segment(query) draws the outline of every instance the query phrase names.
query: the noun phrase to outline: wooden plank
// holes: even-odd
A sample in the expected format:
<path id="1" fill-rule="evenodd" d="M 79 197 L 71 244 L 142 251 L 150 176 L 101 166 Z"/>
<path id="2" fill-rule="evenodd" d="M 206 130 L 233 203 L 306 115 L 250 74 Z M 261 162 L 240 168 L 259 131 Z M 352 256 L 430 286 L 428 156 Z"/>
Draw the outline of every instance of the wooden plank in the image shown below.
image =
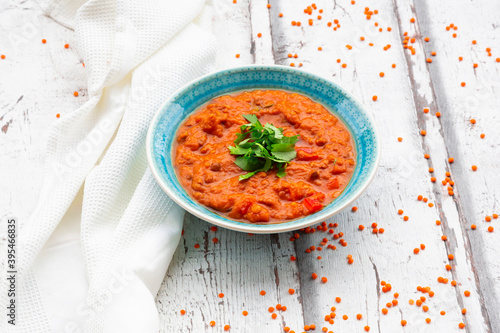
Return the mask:
<path id="1" fill-rule="evenodd" d="M 467 239 L 467 259 L 474 270 L 474 277 L 480 298 L 482 319 L 487 323 L 490 332 L 500 331 L 498 316 L 500 312 L 500 287 L 498 283 L 500 276 L 500 264 L 497 259 L 500 254 L 497 244 L 500 238 L 497 233 L 487 233 L 488 226 L 498 227 L 495 220 L 491 223 L 485 222 L 485 217 L 498 212 L 498 198 L 500 194 L 500 182 L 497 176 L 497 171 L 500 164 L 500 155 L 493 153 L 498 149 L 499 141 L 498 131 L 499 119 L 492 110 L 497 109 L 500 101 L 499 95 L 495 92 L 500 86 L 498 76 L 500 65 L 495 59 L 500 56 L 497 28 L 500 3 L 496 2 L 482 3 L 480 7 L 466 1 L 459 1 L 451 8 L 415 0 L 415 11 L 418 16 L 426 21 L 422 29 L 425 34 L 431 37 L 430 46 L 438 53 L 437 60 L 439 66 L 429 66 L 434 85 L 437 109 L 443 114 L 441 118 L 441 129 L 447 148 L 449 156 L 458 156 L 449 168 L 456 183 L 457 198 L 455 202 L 463 237 Z M 459 29 L 448 31 L 444 28 L 453 22 Z M 471 170 L 472 164 L 479 167 L 477 173 Z M 477 224 L 477 230 L 470 230 L 470 224 Z M 488 56 L 486 48 L 492 48 L 492 56 Z M 465 306 L 469 308 L 470 300 L 464 300 Z M 487 134 L 484 140 L 479 137 L 481 133 Z M 475 119 L 477 124 L 471 124 L 470 119 Z M 457 37 L 453 38 L 451 33 L 457 33 Z M 458 60 L 459 55 L 463 57 L 463 61 Z M 472 63 L 477 63 L 478 67 L 474 68 Z M 462 87 L 460 82 L 465 82 L 466 86 Z M 477 40 L 477 44 L 473 44 L 472 40 Z"/>
<path id="2" fill-rule="evenodd" d="M 215 321 L 215 331 L 222 331 L 225 325 L 230 325 L 234 331 L 253 331 L 260 329 L 267 331 L 282 331 L 285 326 L 303 326 L 302 316 L 296 317 L 300 310 L 300 304 L 297 300 L 298 294 L 289 295 L 288 288 L 298 289 L 297 271 L 289 259 L 293 249 L 284 235 L 250 235 L 231 231 L 220 228 L 214 233 L 207 223 L 187 213 L 184 228 L 185 233 L 157 297 L 157 303 L 161 320 L 161 332 L 196 332 L 208 330 L 210 321 Z M 278 318 L 274 321 L 267 309 L 281 304 L 287 307 L 286 311 L 276 311 Z M 186 310 L 186 315 L 182 316 L 179 312 L 182 308 Z M 243 310 L 248 311 L 248 316 L 241 315 Z M 263 290 L 267 293 L 263 296 L 259 293 Z M 214 243 L 212 238 L 217 238 L 218 242 Z M 200 248 L 196 249 L 194 244 L 199 244 Z M 223 298 L 218 297 L 220 293 L 224 294 Z"/>

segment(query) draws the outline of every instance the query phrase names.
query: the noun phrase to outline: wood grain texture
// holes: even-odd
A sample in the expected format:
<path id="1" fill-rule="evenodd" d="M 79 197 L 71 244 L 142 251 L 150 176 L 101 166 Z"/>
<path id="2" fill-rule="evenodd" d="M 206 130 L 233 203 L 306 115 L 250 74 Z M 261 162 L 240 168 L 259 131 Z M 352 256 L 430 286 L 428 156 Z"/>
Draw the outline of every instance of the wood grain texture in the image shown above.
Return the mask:
<path id="1" fill-rule="evenodd" d="M 344 247 L 328 233 L 301 234 L 299 239 L 290 242 L 291 233 L 275 235 L 249 235 L 222 229 L 213 232 L 206 223 L 186 213 L 184 235 L 156 299 L 161 321 L 161 332 L 222 332 L 227 323 L 233 332 L 282 332 L 285 326 L 302 333 L 304 325 L 315 324 L 319 332 L 323 326 L 335 332 L 361 332 L 366 324 L 375 332 L 500 332 L 500 276 L 498 219 L 485 223 L 485 216 L 499 213 L 500 179 L 499 133 L 499 64 L 494 60 L 500 56 L 500 2 L 398 0 L 351 4 L 348 0 L 315 2 L 324 13 L 309 16 L 302 11 L 312 3 L 304 1 L 273 1 L 269 10 L 265 1 L 214 1 L 214 33 L 218 39 L 217 69 L 255 63 L 302 64 L 303 69 L 330 79 L 355 95 L 375 118 L 381 134 L 382 158 L 376 180 L 356 202 L 357 212 L 344 211 L 326 222 L 339 224 L 334 233 L 342 232 L 348 246 Z M 44 144 L 48 127 L 58 113 L 70 112 L 85 102 L 86 75 L 76 50 L 72 50 L 73 33 L 43 15 L 33 1 L 0 3 L 0 53 L 7 56 L 0 64 L 0 175 L 0 179 L 0 212 L 25 219 L 34 207 L 40 186 Z M 307 247 L 319 245 L 324 236 L 337 248 L 305 253 Z M 451 171 L 455 195 L 451 197 L 440 181 Z M 402 46 L 403 32 L 414 38 L 415 56 Z M 279 303 L 287 307 L 274 321 L 267 309 Z M 407 302 L 425 295 L 428 312 Z M 433 298 L 418 292 L 416 286 L 430 286 L 435 293 Z M 399 292 L 398 305 L 390 308 L 386 316 L 381 311 Z M 324 320 L 333 305 L 337 308 L 333 326 Z M 459 282 L 456 287 L 436 282 L 439 276 Z M 368 21 L 363 13 L 365 5 L 378 10 Z M 375 222 L 386 231 L 382 234 L 373 234 L 370 225 Z M 393 285 L 390 293 L 382 292 L 381 280 Z M 337 18 L 341 26 L 335 31 L 326 24 Z M 418 194 L 428 198 L 433 207 L 417 200 Z M 415 256 L 412 250 L 425 243 L 425 249 Z M 457 25 L 459 30 L 445 30 L 450 23 Z M 355 258 L 352 266 L 347 263 L 349 253 Z M 290 25 L 292 20 L 302 22 L 300 27 Z M 497 229 L 492 234 L 485 229 L 490 225 Z M 465 331 L 458 328 L 460 321 L 466 324 Z M 487 56 L 486 47 L 491 47 L 492 57 Z M 478 165 L 478 172 L 471 171 L 472 164 Z M 320 276 L 315 281 L 310 277 L 313 272 Z M 322 276 L 329 278 L 327 283 L 319 282 Z M 399 322 L 403 319 L 409 323 L 403 328 Z M 75 98 L 72 91 L 79 91 L 81 97 Z M 424 107 L 430 107 L 430 113 L 423 114 Z M 364 231 L 357 230 L 360 223 L 366 227 Z M 470 230 L 470 224 L 477 224 L 477 230 Z M 470 297 L 463 296 L 466 289 L 472 293 Z M 444 269 L 449 262 L 451 271 Z M 460 311 L 467 308 L 465 317 Z"/>

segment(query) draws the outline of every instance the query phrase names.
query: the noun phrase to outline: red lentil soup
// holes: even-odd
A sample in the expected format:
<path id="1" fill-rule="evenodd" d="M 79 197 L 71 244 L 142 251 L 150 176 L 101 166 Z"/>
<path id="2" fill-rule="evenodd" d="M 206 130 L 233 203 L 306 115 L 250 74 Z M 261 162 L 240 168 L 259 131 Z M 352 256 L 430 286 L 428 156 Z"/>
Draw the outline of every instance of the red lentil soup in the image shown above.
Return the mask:
<path id="1" fill-rule="evenodd" d="M 255 90 L 217 97 L 191 115 L 179 128 L 173 154 L 173 158 L 177 176 L 181 184 L 190 196 L 207 207 L 230 219 L 254 223 L 280 223 L 303 217 L 320 210 L 338 197 L 348 184 L 355 168 L 355 147 L 349 131 L 344 124 L 320 104 L 303 95 L 277 90 Z M 228 147 L 233 145 L 241 125 L 249 123 L 242 116 L 254 113 L 262 124 L 269 123 L 282 129 L 285 136 L 300 135 L 295 147 L 297 155 L 286 168 L 286 176 L 279 178 L 275 167 L 267 172 L 260 172 L 248 179 L 239 181 L 239 176 L 248 173 L 235 164 L 235 156 L 230 154 Z"/>

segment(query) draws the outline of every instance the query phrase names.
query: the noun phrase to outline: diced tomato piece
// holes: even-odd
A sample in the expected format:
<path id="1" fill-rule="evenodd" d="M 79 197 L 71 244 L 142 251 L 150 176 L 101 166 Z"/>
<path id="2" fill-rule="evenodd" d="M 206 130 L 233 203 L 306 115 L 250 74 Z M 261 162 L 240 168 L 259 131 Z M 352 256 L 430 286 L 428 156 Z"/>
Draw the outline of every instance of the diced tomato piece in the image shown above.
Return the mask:
<path id="1" fill-rule="evenodd" d="M 243 203 L 240 208 L 240 213 L 241 215 L 245 215 L 247 213 L 249 208 L 250 208 L 253 203 L 250 201 L 246 201 L 248 202 Z"/>
<path id="2" fill-rule="evenodd" d="M 334 189 L 338 189 L 340 188 L 340 184 L 338 179 L 336 178 L 333 179 L 327 183 L 327 185 L 328 189 L 332 190 Z"/>
<path id="3" fill-rule="evenodd" d="M 313 152 L 312 148 L 308 147 L 305 147 L 301 148 L 297 148 L 297 152 L 300 151 L 302 151 L 306 153 L 311 154 Z"/>
<path id="4" fill-rule="evenodd" d="M 307 147 L 305 148 L 299 148 L 295 151 L 297 151 L 297 160 L 310 161 L 319 159 L 319 155 L 316 153 L 314 153 L 312 149 Z"/>
<path id="5" fill-rule="evenodd" d="M 319 201 L 319 200 L 309 198 L 305 198 L 303 202 L 306 208 L 312 213 L 316 212 L 322 209 L 323 207 L 323 206 Z"/>

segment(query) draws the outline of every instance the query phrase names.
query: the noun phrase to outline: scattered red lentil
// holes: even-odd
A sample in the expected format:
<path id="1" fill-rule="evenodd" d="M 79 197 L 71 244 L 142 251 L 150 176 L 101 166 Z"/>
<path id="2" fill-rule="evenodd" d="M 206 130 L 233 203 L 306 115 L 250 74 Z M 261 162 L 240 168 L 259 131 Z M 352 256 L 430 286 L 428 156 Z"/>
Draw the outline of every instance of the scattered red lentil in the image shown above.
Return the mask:
<path id="1" fill-rule="evenodd" d="M 224 328 L 225 331 L 229 331 L 230 329 L 230 325 L 225 325 Z"/>
<path id="2" fill-rule="evenodd" d="M 260 295 L 264 296 L 265 294 L 266 296 L 266 291 L 262 290 L 260 291 Z"/>
<path id="3" fill-rule="evenodd" d="M 494 231 L 494 227 L 490 226 L 488 228 L 488 232 L 493 232 Z"/>

